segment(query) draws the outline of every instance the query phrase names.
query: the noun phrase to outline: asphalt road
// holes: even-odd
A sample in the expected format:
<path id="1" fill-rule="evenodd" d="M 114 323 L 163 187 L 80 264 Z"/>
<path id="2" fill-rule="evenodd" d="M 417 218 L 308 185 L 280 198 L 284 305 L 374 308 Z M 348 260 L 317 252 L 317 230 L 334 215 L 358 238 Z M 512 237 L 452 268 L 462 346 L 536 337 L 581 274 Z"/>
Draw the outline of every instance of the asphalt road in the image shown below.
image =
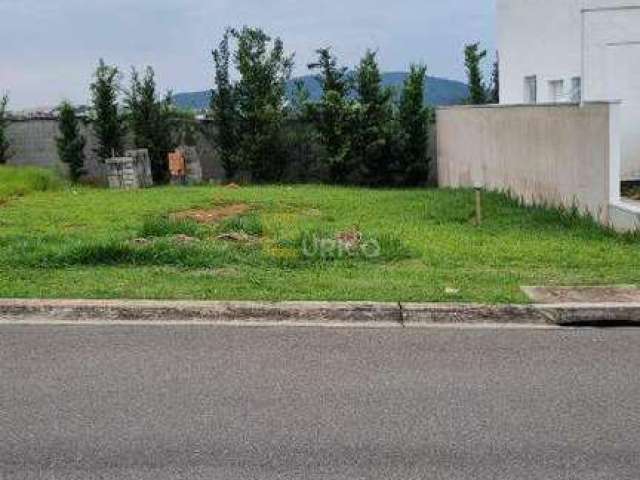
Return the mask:
<path id="1" fill-rule="evenodd" d="M 514 330 L 474 329 L 377 330 L 209 327 L 1 326 L 0 331 L 0 479 L 349 479 L 520 479 L 640 479 L 640 330 Z"/>

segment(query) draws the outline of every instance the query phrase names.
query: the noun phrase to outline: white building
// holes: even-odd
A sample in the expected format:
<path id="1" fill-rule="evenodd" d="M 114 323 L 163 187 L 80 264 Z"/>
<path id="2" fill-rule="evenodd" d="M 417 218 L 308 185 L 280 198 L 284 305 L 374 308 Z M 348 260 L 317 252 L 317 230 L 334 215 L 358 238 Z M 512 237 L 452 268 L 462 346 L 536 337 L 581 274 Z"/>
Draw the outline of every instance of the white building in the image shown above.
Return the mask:
<path id="1" fill-rule="evenodd" d="M 640 180 L 640 0 L 497 0 L 498 12 L 498 47 L 500 55 L 501 103 L 507 104 L 608 101 L 621 100 L 622 158 L 622 180 Z"/>

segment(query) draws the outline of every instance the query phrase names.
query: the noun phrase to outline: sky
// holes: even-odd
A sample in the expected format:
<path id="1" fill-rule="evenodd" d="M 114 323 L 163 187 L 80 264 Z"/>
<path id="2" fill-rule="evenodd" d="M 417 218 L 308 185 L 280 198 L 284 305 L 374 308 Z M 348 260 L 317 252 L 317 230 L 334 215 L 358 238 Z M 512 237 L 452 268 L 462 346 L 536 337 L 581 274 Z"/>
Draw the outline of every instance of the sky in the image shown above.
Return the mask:
<path id="1" fill-rule="evenodd" d="M 479 41 L 492 53 L 495 49 L 495 0 L 126 0 L 0 0 L 0 93 L 8 92 L 12 110 L 55 105 L 64 99 L 77 103 L 87 103 L 92 75 L 99 58 L 118 66 L 127 74 L 131 67 L 154 66 L 160 88 L 178 93 L 211 88 L 213 71 L 210 51 L 217 45 L 226 27 L 247 25 L 262 27 L 269 35 L 282 37 L 288 51 L 296 54 L 295 76 L 308 73 L 306 66 L 313 58 L 315 49 L 331 45 L 343 65 L 355 66 L 367 48 L 377 49 L 382 70 L 403 71 L 412 62 L 425 62 L 431 75 L 464 81 L 463 44 Z"/>

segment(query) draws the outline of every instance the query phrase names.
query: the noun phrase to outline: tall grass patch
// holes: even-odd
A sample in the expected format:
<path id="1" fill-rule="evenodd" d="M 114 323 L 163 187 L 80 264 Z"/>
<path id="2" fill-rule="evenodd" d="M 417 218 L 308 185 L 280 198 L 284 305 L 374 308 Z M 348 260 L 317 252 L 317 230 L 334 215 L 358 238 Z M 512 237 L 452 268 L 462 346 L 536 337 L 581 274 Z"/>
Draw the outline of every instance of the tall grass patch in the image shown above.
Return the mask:
<path id="1" fill-rule="evenodd" d="M 15 196 L 24 196 L 34 192 L 40 192 L 56 190 L 62 189 L 65 183 L 58 173 L 50 169 L 39 168 L 35 167 L 17 167 L 4 165 L 0 167 L 0 201 L 6 201 Z"/>
<path id="2" fill-rule="evenodd" d="M 139 232 L 140 237 L 147 238 L 158 238 L 182 235 L 199 238 L 203 236 L 206 232 L 204 227 L 193 220 L 189 219 L 179 219 L 168 216 L 159 216 L 146 218 Z"/>

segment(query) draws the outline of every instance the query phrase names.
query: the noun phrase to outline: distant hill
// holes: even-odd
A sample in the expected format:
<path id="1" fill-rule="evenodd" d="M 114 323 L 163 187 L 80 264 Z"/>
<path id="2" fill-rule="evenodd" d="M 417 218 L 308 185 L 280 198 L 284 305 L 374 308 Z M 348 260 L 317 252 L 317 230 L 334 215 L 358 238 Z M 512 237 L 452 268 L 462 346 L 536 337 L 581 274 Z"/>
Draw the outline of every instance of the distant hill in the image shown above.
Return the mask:
<path id="1" fill-rule="evenodd" d="M 461 82 L 435 77 L 428 77 L 425 92 L 425 99 L 431 106 L 438 106 L 453 105 L 463 103 L 468 96 L 468 86 Z M 178 93 L 173 96 L 174 104 L 180 108 L 198 110 L 203 110 L 209 107 L 211 92 L 209 91 L 187 93 Z M 294 90 L 295 81 L 302 81 L 310 92 L 312 100 L 318 100 L 321 96 L 321 86 L 315 76 L 309 75 L 293 79 L 289 82 L 288 89 L 290 95 Z M 392 87 L 394 89 L 400 90 L 408 74 L 404 72 L 389 72 L 383 74 L 383 85 Z"/>

